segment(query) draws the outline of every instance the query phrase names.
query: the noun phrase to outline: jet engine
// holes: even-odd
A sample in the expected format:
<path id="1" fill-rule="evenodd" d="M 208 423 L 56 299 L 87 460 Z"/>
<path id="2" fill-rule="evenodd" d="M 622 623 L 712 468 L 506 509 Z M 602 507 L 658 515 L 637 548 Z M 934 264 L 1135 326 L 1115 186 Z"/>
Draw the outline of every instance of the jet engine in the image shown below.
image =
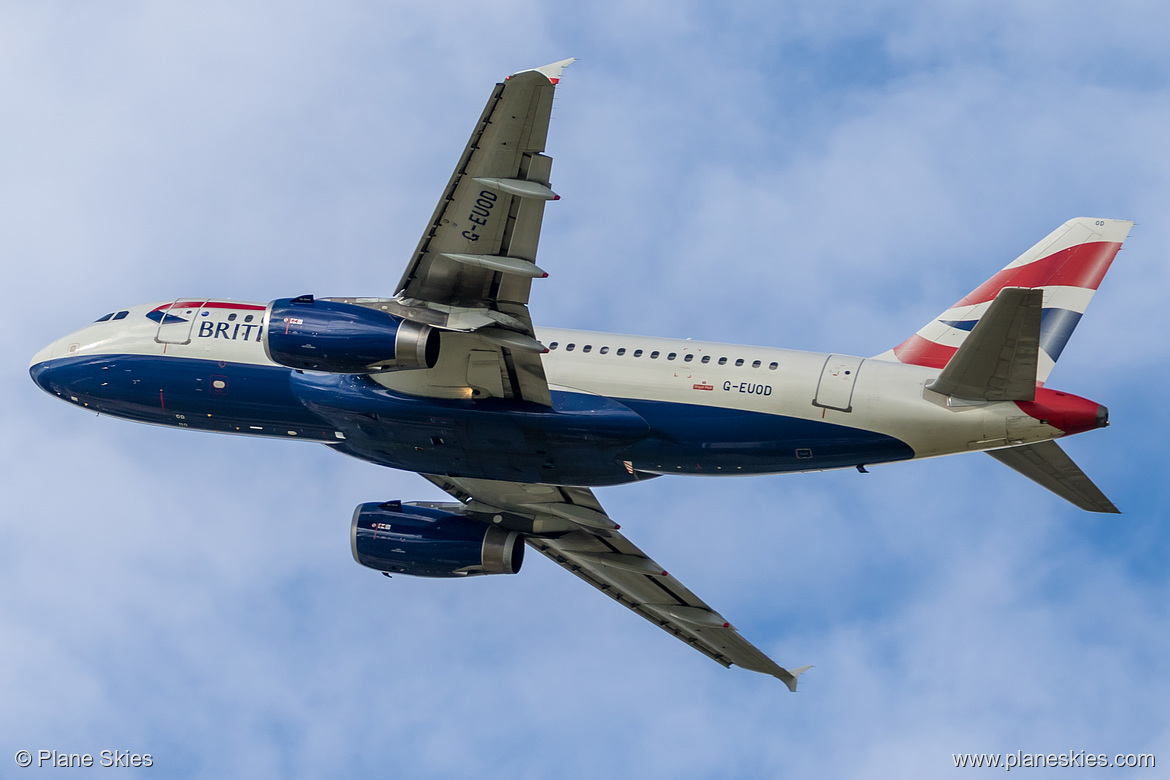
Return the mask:
<path id="1" fill-rule="evenodd" d="M 273 362 L 292 368 L 348 374 L 435 367 L 438 358 L 440 342 L 439 332 L 430 326 L 416 323 L 373 309 L 353 304 L 315 299 L 310 295 L 273 301 L 266 312 L 263 342 L 266 353 Z"/>
<path id="2" fill-rule="evenodd" d="M 351 526 L 351 550 L 356 561 L 361 565 L 384 572 L 429 577 L 455 577 L 488 574 L 513 574 L 519 571 L 523 561 L 525 546 L 522 535 L 467 516 L 459 504 L 430 505 L 392 501 L 384 503 L 366 503 L 356 507 Z"/>

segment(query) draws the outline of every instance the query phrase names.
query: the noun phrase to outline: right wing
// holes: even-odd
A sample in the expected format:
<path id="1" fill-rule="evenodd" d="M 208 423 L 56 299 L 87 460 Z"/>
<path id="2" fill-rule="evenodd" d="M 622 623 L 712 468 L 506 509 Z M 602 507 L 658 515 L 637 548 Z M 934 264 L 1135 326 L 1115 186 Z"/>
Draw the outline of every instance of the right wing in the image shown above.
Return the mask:
<path id="1" fill-rule="evenodd" d="M 794 693 L 799 675 L 809 667 L 787 671 L 742 637 L 733 626 L 621 534 L 588 488 L 567 487 L 425 475 L 427 479 L 474 510 L 496 514 L 500 522 L 523 532 L 529 545 L 602 592 L 724 666 L 735 665 L 779 678 Z"/>

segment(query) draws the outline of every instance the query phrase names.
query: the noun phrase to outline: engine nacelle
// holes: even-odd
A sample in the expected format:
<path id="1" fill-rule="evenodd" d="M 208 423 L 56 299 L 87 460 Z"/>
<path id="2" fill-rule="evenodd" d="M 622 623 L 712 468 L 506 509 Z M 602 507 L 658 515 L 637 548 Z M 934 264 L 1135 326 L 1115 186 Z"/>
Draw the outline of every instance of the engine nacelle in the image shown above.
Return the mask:
<path id="1" fill-rule="evenodd" d="M 356 561 L 361 565 L 384 572 L 429 577 L 454 577 L 487 574 L 513 574 L 519 571 L 523 562 L 525 544 L 521 535 L 469 517 L 459 511 L 463 508 L 456 504 L 441 507 L 391 501 L 384 503 L 367 503 L 356 507 L 351 526 L 351 550 Z"/>
<path id="2" fill-rule="evenodd" d="M 416 323 L 370 308 L 353 304 L 313 299 L 311 295 L 273 301 L 266 312 L 263 342 L 266 353 L 273 362 L 292 368 L 348 374 L 395 370 L 430 368 L 436 364 L 439 353 L 439 332 L 430 326 Z"/>

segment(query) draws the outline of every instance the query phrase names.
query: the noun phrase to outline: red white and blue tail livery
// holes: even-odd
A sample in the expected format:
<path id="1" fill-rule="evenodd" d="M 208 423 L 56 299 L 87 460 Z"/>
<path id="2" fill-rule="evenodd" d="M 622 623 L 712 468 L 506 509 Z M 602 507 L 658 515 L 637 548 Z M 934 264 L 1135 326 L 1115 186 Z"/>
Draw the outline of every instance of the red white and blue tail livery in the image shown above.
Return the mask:
<path id="1" fill-rule="evenodd" d="M 349 528 L 355 561 L 380 572 L 450 578 L 519 572 L 526 547 L 537 551 L 717 662 L 776 676 L 794 691 L 801 671 L 778 665 L 623 534 L 592 489 L 669 475 L 746 475 L 849 468 L 982 450 L 1089 512 L 1118 511 L 1056 444 L 1058 438 L 1108 425 L 1105 406 L 1047 386 L 1048 377 L 1133 223 L 1082 217 L 1066 223 L 893 350 L 875 357 L 536 327 L 527 306 L 532 286 L 549 275 L 535 262 L 545 207 L 559 198 L 550 186 L 552 159 L 544 153 L 552 100 L 567 60 L 516 74 L 496 85 L 392 296 L 326 298 L 304 295 L 252 303 L 195 295 L 122 308 L 43 348 L 29 365 L 33 380 L 51 395 L 100 414 L 178 428 L 316 442 L 372 463 L 417 472 L 456 499 L 452 502 L 377 502 L 358 505 Z"/>
<path id="2" fill-rule="evenodd" d="M 1041 351 L 1037 379 L 1039 385 L 1045 382 L 1133 225 L 1130 221 L 1108 219 L 1078 218 L 1066 222 L 890 352 L 879 357 L 896 358 L 900 362 L 942 369 L 951 358 L 1000 292 L 1011 287 L 1043 290 L 1040 344 Z"/>

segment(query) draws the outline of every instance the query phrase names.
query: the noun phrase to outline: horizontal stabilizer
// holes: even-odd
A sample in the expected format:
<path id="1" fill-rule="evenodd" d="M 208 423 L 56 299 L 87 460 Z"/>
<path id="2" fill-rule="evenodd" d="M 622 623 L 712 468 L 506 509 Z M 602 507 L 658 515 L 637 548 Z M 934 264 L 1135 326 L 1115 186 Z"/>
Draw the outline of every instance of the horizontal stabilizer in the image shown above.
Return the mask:
<path id="1" fill-rule="evenodd" d="M 1110 513 L 1121 513 L 1116 507 L 1090 479 L 1053 440 L 1039 443 L 987 451 L 989 455 L 1080 508 L 1091 512 Z"/>
<path id="2" fill-rule="evenodd" d="M 1005 288 L 997 296 L 935 381 L 927 389 L 949 396 L 992 401 L 1022 400 L 1033 401 L 1035 397 L 1040 338 L 1043 293 L 1041 289 Z"/>

